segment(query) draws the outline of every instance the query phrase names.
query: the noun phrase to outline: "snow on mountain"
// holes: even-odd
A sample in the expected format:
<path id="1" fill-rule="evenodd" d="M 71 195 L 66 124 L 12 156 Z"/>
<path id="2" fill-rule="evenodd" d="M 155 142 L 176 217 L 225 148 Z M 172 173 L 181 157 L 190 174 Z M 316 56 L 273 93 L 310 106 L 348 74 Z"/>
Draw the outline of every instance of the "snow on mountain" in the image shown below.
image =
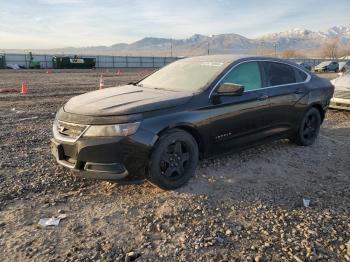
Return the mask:
<path id="1" fill-rule="evenodd" d="M 350 26 L 335 26 L 331 28 L 330 28 L 325 32 L 323 33 L 329 38 L 337 38 L 343 43 L 348 43 L 346 42 L 350 41 Z"/>
<path id="2" fill-rule="evenodd" d="M 280 50 L 289 49 L 306 49 L 319 48 L 324 42 L 338 37 L 341 42 L 345 43 L 350 40 L 350 27 L 346 26 L 335 26 L 325 31 L 314 32 L 310 30 L 304 29 L 296 28 L 281 32 L 269 34 L 267 34 L 257 39 L 263 42 L 272 43 L 276 43 L 279 47 Z"/>
<path id="3" fill-rule="evenodd" d="M 129 52 L 135 52 L 140 50 L 153 52 L 154 51 L 168 50 L 172 42 L 172 44 L 175 50 L 184 54 L 197 54 L 205 53 L 209 42 L 210 49 L 212 53 L 248 53 L 254 51 L 259 47 L 272 48 L 277 44 L 279 50 L 294 49 L 314 49 L 319 48 L 325 42 L 336 37 L 337 37 L 344 43 L 350 40 L 350 26 L 335 26 L 324 31 L 317 32 L 301 28 L 294 28 L 281 32 L 267 34 L 261 37 L 254 39 L 250 39 L 238 34 L 222 34 L 209 36 L 197 34 L 185 39 L 174 39 L 174 40 L 163 38 L 148 37 L 127 46 L 123 45 L 123 48 L 115 48 L 118 50 L 126 50 Z"/>
<path id="4" fill-rule="evenodd" d="M 276 33 L 267 34 L 259 39 L 268 40 L 277 40 L 281 38 L 299 38 L 306 39 L 322 37 L 322 35 L 316 32 L 311 31 L 309 30 L 297 28 L 296 28 L 285 31 Z"/>
<path id="5" fill-rule="evenodd" d="M 350 26 L 335 26 L 327 30 L 328 36 L 343 37 L 345 37 L 350 38 Z"/>
<path id="6" fill-rule="evenodd" d="M 78 53 L 82 51 L 93 54 L 111 54 L 109 53 L 124 55 L 168 55 L 172 46 L 175 55 L 199 55 L 207 53 L 209 42 L 210 53 L 214 54 L 223 53 L 256 53 L 257 48 L 263 48 L 274 49 L 276 45 L 279 51 L 288 49 L 298 49 L 302 50 L 309 49 L 318 49 L 327 41 L 337 37 L 344 44 L 350 42 L 350 26 L 335 26 L 323 31 L 317 32 L 300 28 L 294 28 L 281 32 L 272 33 L 264 35 L 258 38 L 252 39 L 233 33 L 208 36 L 199 34 L 195 34 L 190 37 L 183 39 L 173 39 L 167 38 L 147 37 L 133 43 L 128 44 L 124 43 L 118 43 L 111 46 L 106 46 L 75 48 L 51 49 L 52 52 Z M 48 52 L 48 49 L 42 52 Z"/>
<path id="7" fill-rule="evenodd" d="M 350 26 L 334 26 L 334 27 L 327 29 L 329 30 L 316 32 L 309 30 L 305 29 L 295 28 L 285 31 L 281 32 L 268 34 L 261 37 L 260 39 L 267 39 L 267 40 L 283 38 L 292 38 L 307 39 L 324 38 L 339 37 L 350 38 Z"/>

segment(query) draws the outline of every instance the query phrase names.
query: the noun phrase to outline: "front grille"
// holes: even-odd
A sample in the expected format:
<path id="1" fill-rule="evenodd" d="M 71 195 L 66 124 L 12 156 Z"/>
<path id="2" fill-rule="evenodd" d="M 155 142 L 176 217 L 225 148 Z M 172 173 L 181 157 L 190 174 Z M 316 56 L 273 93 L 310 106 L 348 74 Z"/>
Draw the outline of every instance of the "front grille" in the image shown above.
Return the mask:
<path id="1" fill-rule="evenodd" d="M 349 91 L 337 90 L 334 92 L 334 96 L 335 98 L 350 99 L 350 89 Z"/>
<path id="2" fill-rule="evenodd" d="M 75 139 L 79 138 L 84 131 L 85 131 L 88 126 L 86 125 L 77 124 L 69 123 L 61 121 L 57 121 L 57 123 L 56 127 L 59 134 L 64 137 L 68 138 Z"/>
<path id="3" fill-rule="evenodd" d="M 95 163 L 87 162 L 85 165 L 84 170 L 89 171 L 100 172 L 115 173 L 120 174 L 125 172 L 126 171 L 125 166 L 119 163 Z"/>

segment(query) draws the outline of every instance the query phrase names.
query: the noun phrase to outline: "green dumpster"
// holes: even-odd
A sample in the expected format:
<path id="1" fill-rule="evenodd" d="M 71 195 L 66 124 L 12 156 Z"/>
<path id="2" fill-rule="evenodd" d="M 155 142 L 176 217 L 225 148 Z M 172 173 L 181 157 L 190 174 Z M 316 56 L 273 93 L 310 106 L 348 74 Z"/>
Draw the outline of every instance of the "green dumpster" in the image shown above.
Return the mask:
<path id="1" fill-rule="evenodd" d="M 4 55 L 0 55 L 0 69 L 4 69 L 6 67 L 5 60 L 5 56 Z"/>
<path id="2" fill-rule="evenodd" d="M 53 68 L 60 69 L 90 69 L 95 67 L 96 63 L 96 59 L 94 58 L 72 56 L 74 57 L 66 56 L 54 56 L 53 59 Z"/>

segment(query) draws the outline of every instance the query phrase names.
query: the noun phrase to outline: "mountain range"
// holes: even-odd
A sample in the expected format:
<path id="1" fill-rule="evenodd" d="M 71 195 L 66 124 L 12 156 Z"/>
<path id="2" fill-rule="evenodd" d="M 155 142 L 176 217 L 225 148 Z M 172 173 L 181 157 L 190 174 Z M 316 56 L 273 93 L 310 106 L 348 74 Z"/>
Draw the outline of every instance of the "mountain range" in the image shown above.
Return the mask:
<path id="1" fill-rule="evenodd" d="M 172 56 L 183 56 L 207 54 L 209 46 L 210 54 L 222 54 L 229 53 L 250 54 L 257 53 L 257 50 L 262 49 L 276 50 L 281 51 L 291 49 L 309 51 L 319 49 L 323 44 L 336 38 L 340 41 L 341 44 L 346 45 L 350 48 L 350 26 L 334 26 L 325 31 L 319 31 L 317 32 L 305 29 L 296 28 L 281 32 L 268 34 L 254 39 L 245 37 L 241 35 L 232 33 L 215 35 L 209 36 L 197 34 L 185 39 L 175 39 L 151 37 L 147 37 L 133 43 L 120 43 L 109 46 L 71 47 L 55 49 L 37 50 L 33 50 L 33 52 L 40 53 L 72 54 L 97 55 L 132 55 L 155 56 L 170 56 L 172 51 Z"/>

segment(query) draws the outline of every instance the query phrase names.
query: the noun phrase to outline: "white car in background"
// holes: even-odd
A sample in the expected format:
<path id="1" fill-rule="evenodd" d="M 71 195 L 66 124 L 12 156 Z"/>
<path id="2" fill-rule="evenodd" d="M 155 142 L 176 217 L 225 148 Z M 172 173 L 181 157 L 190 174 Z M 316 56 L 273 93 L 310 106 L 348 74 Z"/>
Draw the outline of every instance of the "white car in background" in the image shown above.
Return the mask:
<path id="1" fill-rule="evenodd" d="M 350 69 L 350 61 L 344 62 L 343 61 L 338 63 L 339 64 L 339 68 L 338 71 L 341 72 L 345 72 Z"/>
<path id="2" fill-rule="evenodd" d="M 335 91 L 333 97 L 330 102 L 330 108 L 349 110 L 350 110 L 350 70 L 348 70 L 337 78 L 331 81 L 332 83 L 335 87 Z"/>

